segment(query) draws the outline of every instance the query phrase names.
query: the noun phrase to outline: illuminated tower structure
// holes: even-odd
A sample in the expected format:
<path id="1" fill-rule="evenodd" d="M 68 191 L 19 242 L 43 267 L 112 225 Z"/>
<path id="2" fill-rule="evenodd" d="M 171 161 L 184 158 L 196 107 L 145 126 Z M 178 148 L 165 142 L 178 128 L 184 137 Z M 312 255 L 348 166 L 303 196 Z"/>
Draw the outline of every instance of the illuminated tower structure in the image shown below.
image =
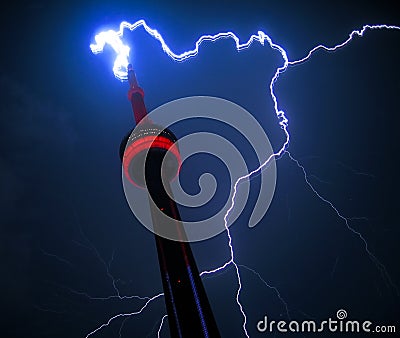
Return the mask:
<path id="1" fill-rule="evenodd" d="M 136 124 L 142 121 L 139 127 L 121 142 L 120 153 L 123 164 L 123 171 L 129 182 L 142 188 L 145 182 L 149 193 L 154 203 L 150 203 L 157 250 L 167 311 L 171 337 L 195 338 L 205 337 L 212 338 L 220 336 L 216 322 L 203 285 L 189 244 L 185 239 L 185 233 L 176 203 L 173 199 L 169 183 L 179 173 L 180 163 L 180 157 L 175 135 L 169 130 L 156 125 L 147 119 L 147 112 L 144 102 L 144 91 L 139 86 L 132 65 L 128 65 L 128 78 L 130 86 L 128 97 L 131 102 Z M 159 217 L 157 208 L 170 217 L 174 219 L 173 231 L 176 231 L 174 238 L 181 238 L 181 241 L 174 241 L 157 235 L 157 228 L 166 226 L 164 217 Z"/>

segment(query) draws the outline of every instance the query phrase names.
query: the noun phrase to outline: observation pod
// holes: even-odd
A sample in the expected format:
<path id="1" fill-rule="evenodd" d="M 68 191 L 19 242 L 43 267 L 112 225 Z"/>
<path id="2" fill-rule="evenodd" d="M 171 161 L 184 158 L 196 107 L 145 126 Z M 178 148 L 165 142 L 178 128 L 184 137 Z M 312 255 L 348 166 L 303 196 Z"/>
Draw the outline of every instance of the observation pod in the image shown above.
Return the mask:
<path id="1" fill-rule="evenodd" d="M 151 178 L 158 175 L 152 171 L 160 170 L 163 180 L 169 182 L 177 177 L 181 164 L 181 160 L 177 144 L 177 140 L 174 134 L 168 129 L 164 129 L 156 125 L 149 123 L 139 125 L 121 145 L 123 153 L 122 157 L 124 174 L 131 183 L 135 185 L 143 188 L 145 185 L 144 179 L 151 180 Z M 126 146 L 123 145 L 125 142 Z"/>
<path id="2" fill-rule="evenodd" d="M 170 332 L 172 338 L 220 338 L 219 331 L 189 243 L 188 243 L 177 205 L 173 198 L 170 183 L 178 174 L 181 164 L 181 159 L 175 135 L 168 129 L 156 125 L 149 120 L 144 102 L 144 92 L 138 85 L 132 66 L 128 65 L 128 78 L 130 85 L 128 96 L 131 103 L 137 127 L 122 140 L 120 147 L 120 155 L 123 167 L 123 173 L 130 183 L 138 187 L 147 189 L 151 200 L 150 207 L 161 275 Z M 179 241 L 165 238 L 158 235 L 157 229 L 165 228 L 167 224 L 164 217 L 160 217 L 160 210 L 172 219 L 174 238 L 179 238 Z"/>

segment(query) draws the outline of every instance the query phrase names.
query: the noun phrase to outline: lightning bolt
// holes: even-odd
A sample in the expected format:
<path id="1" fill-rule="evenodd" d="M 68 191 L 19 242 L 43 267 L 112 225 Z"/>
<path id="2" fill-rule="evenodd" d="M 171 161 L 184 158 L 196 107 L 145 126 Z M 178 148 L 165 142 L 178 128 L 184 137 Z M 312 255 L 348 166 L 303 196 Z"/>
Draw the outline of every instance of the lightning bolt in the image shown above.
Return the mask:
<path id="1" fill-rule="evenodd" d="M 140 27 L 143 27 L 147 33 L 160 42 L 163 51 L 172 59 L 179 62 L 184 61 L 198 54 L 200 45 L 205 41 L 209 41 L 214 42 L 222 38 L 230 38 L 234 40 L 238 51 L 246 49 L 255 41 L 259 41 L 263 46 L 266 39 L 272 48 L 280 50 L 286 56 L 286 54 L 280 46 L 273 44 L 271 40 L 266 34 L 261 31 L 258 32 L 258 35 L 252 35 L 246 43 L 241 43 L 238 37 L 232 32 L 223 32 L 213 35 L 203 35 L 196 41 L 194 49 L 178 54 L 174 53 L 167 44 L 161 34 L 156 30 L 147 25 L 147 24 L 143 19 L 131 24 L 125 21 L 122 22 L 118 31 L 111 30 L 97 34 L 95 37 L 96 44 L 91 44 L 90 47 L 91 51 L 96 54 L 101 53 L 107 44 L 111 46 L 117 55 L 114 63 L 113 70 L 116 77 L 121 80 L 127 80 L 127 69 L 129 62 L 129 56 L 130 48 L 122 43 L 121 37 L 123 36 L 124 28 L 133 31 Z"/>
<path id="2" fill-rule="evenodd" d="M 96 45 L 91 43 L 90 47 L 93 53 L 101 53 L 107 44 L 113 48 L 117 55 L 114 63 L 113 70 L 116 77 L 121 80 L 126 80 L 130 48 L 122 43 L 121 39 L 125 29 L 133 31 L 142 26 L 148 34 L 159 41 L 164 52 L 173 60 L 181 62 L 198 55 L 200 46 L 205 41 L 215 42 L 220 39 L 231 38 L 235 43 L 237 51 L 248 48 L 255 41 L 264 46 L 266 41 L 270 48 L 279 52 L 283 62 L 281 66 L 277 68 L 269 84 L 269 94 L 273 101 L 274 111 L 277 117 L 279 124 L 285 135 L 285 140 L 280 148 L 263 162 L 259 167 L 245 175 L 239 177 L 233 186 L 233 193 L 230 201 L 230 205 L 224 216 L 224 223 L 228 240 L 228 245 L 230 253 L 230 259 L 220 266 L 214 269 L 201 272 L 201 276 L 210 275 L 223 270 L 230 266 L 234 267 L 238 283 L 236 295 L 236 301 L 243 318 L 242 326 L 244 334 L 249 337 L 246 326 L 248 318 L 240 301 L 242 286 L 239 267 L 245 267 L 236 263 L 232 235 L 227 225 L 230 214 L 234 208 L 237 192 L 240 184 L 250 179 L 267 167 L 271 160 L 286 155 L 302 170 L 306 183 L 316 196 L 324 203 L 328 204 L 334 212 L 344 223 L 346 227 L 364 243 L 366 253 L 383 274 L 390 281 L 391 285 L 395 287 L 384 266 L 369 249 L 367 242 L 361 233 L 352 228 L 349 223 L 349 219 L 343 216 L 331 201 L 322 196 L 309 181 L 307 172 L 303 165 L 287 151 L 290 142 L 289 121 L 284 111 L 279 109 L 278 100 L 274 92 L 274 86 L 281 74 L 291 66 L 297 66 L 309 60 L 316 51 L 321 50 L 333 52 L 348 45 L 355 36 L 363 37 L 367 30 L 400 30 L 400 27 L 391 25 L 365 25 L 359 30 L 353 30 L 347 39 L 337 45 L 330 47 L 321 44 L 313 48 L 301 59 L 290 61 L 284 48 L 273 42 L 269 36 L 261 31 L 252 36 L 245 42 L 241 43 L 239 38 L 232 32 L 223 32 L 213 35 L 203 35 L 196 41 L 194 49 L 177 54 L 171 50 L 160 33 L 151 27 L 143 20 L 139 20 L 134 23 L 122 22 L 118 31 L 109 30 L 95 36 Z M 117 318 L 139 314 L 145 309 L 150 302 L 162 296 L 162 293 L 148 299 L 145 304 L 139 311 L 128 314 L 119 314 L 110 318 L 108 322 L 103 324 L 85 337 L 89 337 L 111 323 L 111 321 Z M 268 286 L 270 286 L 255 270 L 249 269 L 254 273 Z M 160 334 L 165 315 L 161 322 L 158 334 Z M 288 316 L 289 312 L 286 303 L 284 302 Z"/>
<path id="3" fill-rule="evenodd" d="M 142 313 L 148 305 L 149 304 L 153 301 L 163 296 L 165 294 L 161 293 L 160 293 L 148 299 L 142 307 L 137 311 L 132 312 L 128 313 L 121 313 L 116 315 L 112 317 L 105 323 L 100 326 L 86 335 L 85 338 L 87 338 L 94 335 L 94 334 L 110 324 L 113 321 L 119 318 L 125 318 Z"/>
<path id="4" fill-rule="evenodd" d="M 157 337 L 160 338 L 161 334 L 162 327 L 164 322 L 165 318 L 167 318 L 168 315 L 164 315 L 161 320 L 161 322 L 157 333 Z"/>

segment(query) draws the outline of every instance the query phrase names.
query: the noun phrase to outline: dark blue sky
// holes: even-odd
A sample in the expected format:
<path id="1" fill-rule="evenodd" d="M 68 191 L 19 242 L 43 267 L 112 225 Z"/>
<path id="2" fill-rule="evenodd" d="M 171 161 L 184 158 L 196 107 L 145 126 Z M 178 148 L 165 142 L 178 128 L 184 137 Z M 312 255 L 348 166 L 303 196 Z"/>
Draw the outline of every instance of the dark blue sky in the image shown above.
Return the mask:
<path id="1" fill-rule="evenodd" d="M 122 187 L 118 150 L 121 139 L 133 126 L 132 114 L 126 96 L 127 86 L 114 78 L 111 71 L 114 54 L 109 51 L 96 56 L 90 53 L 89 45 L 101 27 L 116 29 L 122 20 L 133 21 L 143 18 L 162 33 L 172 48 L 179 52 L 193 47 L 194 41 L 202 34 L 232 29 L 244 40 L 261 29 L 287 50 L 290 59 L 298 59 L 319 42 L 330 45 L 343 41 L 352 30 L 366 24 L 400 24 L 399 14 L 383 0 L 375 4 L 360 2 L 343 5 L 318 2 L 229 2 L 213 5 L 202 2 L 198 4 L 126 1 L 84 1 L 54 4 L 43 1 L 19 3 L 1 9 L 0 128 L 0 178 L 1 182 L 0 251 L 3 263 L 0 281 L 1 297 L 1 336 L 9 337 L 83 337 L 116 313 L 137 311 L 144 303 L 139 300 L 97 300 L 86 297 L 107 297 L 116 294 L 104 264 L 112 260 L 109 269 L 122 295 L 152 296 L 162 290 L 153 236 L 135 220 L 125 200 Z M 399 53 L 399 31 L 373 31 L 334 54 L 319 52 L 307 63 L 290 69 L 282 75 L 275 88 L 280 104 L 290 119 L 291 142 L 289 150 L 307 169 L 309 181 L 347 217 L 363 217 L 350 220 L 350 225 L 363 234 L 371 251 L 385 267 L 394 285 L 400 285 L 398 202 L 399 183 L 397 161 L 399 150 L 398 134 Z M 306 184 L 301 170 L 286 156 L 277 162 L 277 187 L 271 206 L 260 225 L 252 229 L 246 228 L 251 205 L 231 228 L 238 262 L 258 271 L 264 280 L 277 288 L 288 306 L 291 318 L 301 320 L 311 318 L 321 320 L 334 316 L 338 309 L 345 308 L 351 318 L 372 321 L 376 324 L 399 324 L 399 294 L 368 256 L 360 239 L 346 228 L 345 224 L 327 204 L 318 199 Z M 137 76 L 146 93 L 146 104 L 149 110 L 174 99 L 192 95 L 213 95 L 236 102 L 252 113 L 265 129 L 275 150 L 282 145 L 283 138 L 266 89 L 275 69 L 282 62 L 278 54 L 258 45 L 238 55 L 229 41 L 204 45 L 199 56 L 184 63 L 175 63 L 164 54 L 156 42 L 141 30 L 126 35 L 126 41 L 132 46 Z M 223 337 L 242 337 L 240 313 L 235 302 L 237 284 L 233 268 L 204 282 Z M 254 273 L 242 267 L 242 302 L 248 315 L 248 330 L 252 337 L 263 336 L 256 332 L 256 323 L 266 314 L 272 319 L 286 318 L 285 308 L 274 291 L 265 286 Z M 122 337 L 157 336 L 153 327 L 166 312 L 161 298 L 142 314 L 124 322 Z M 192 245 L 200 270 L 216 267 L 229 258 L 226 235 L 222 234 L 213 239 Z M 94 337 L 118 337 L 121 320 Z M 163 337 L 168 337 L 168 329 L 164 326 Z"/>

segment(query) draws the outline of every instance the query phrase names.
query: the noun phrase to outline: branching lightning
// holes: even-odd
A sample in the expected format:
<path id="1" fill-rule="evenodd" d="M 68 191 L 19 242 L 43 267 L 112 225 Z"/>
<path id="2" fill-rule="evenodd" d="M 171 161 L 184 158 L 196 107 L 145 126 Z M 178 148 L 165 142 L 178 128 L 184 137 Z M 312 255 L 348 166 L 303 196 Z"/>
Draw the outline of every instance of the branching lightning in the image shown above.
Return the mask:
<path id="1" fill-rule="evenodd" d="M 93 335 L 100 330 L 109 325 L 113 321 L 118 318 L 124 318 L 128 317 L 142 313 L 149 303 L 156 299 L 161 297 L 165 294 L 161 293 L 160 293 L 148 299 L 142 307 L 138 311 L 127 313 L 121 313 L 114 316 L 109 319 L 108 321 L 89 333 L 90 334 L 87 334 L 85 338 L 87 338 Z"/>
<path id="2" fill-rule="evenodd" d="M 273 288 L 285 306 L 289 318 L 289 312 L 286 302 L 284 302 L 276 288 L 272 287 L 254 270 L 238 264 L 235 260 L 233 241 L 230 231 L 227 225 L 229 216 L 235 205 L 235 201 L 239 185 L 267 167 L 271 160 L 286 155 L 302 170 L 306 183 L 316 196 L 324 203 L 328 204 L 338 218 L 342 220 L 348 229 L 362 241 L 369 257 L 391 284 L 395 288 L 384 266 L 369 249 L 367 242 L 361 233 L 352 228 L 349 223 L 349 218 L 344 217 L 334 205 L 334 204 L 319 193 L 310 182 L 305 168 L 287 150 L 290 142 L 289 121 L 284 111 L 279 109 L 278 100 L 274 92 L 274 86 L 280 75 L 287 70 L 289 66 L 299 65 L 309 60 L 315 52 L 321 49 L 325 51 L 335 51 L 349 44 L 355 36 L 363 37 L 366 30 L 400 30 L 399 26 L 385 25 L 364 25 L 361 30 L 353 30 L 345 41 L 331 47 L 319 45 L 311 49 L 306 56 L 298 60 L 290 61 L 284 48 L 274 43 L 268 35 L 261 31 L 256 35 L 251 35 L 247 42 L 241 43 L 239 38 L 232 32 L 223 32 L 213 35 L 203 35 L 197 40 L 193 49 L 177 54 L 172 51 L 158 31 L 152 28 L 143 19 L 134 23 L 122 22 L 118 31 L 109 30 L 95 36 L 95 44 L 89 45 L 93 53 L 101 53 L 107 44 L 113 48 L 117 55 L 114 64 L 113 70 L 116 77 L 121 80 L 126 80 L 130 48 L 121 41 L 125 29 L 133 31 L 142 26 L 148 34 L 159 41 L 164 52 L 172 59 L 179 62 L 184 61 L 197 55 L 201 44 L 206 41 L 214 42 L 220 39 L 231 38 L 235 43 L 237 51 L 248 48 L 255 40 L 264 46 L 266 41 L 270 48 L 279 52 L 283 62 L 281 66 L 277 68 L 269 84 L 269 92 L 274 104 L 274 110 L 285 136 L 285 140 L 279 150 L 266 159 L 258 168 L 241 177 L 234 183 L 230 206 L 224 216 L 224 222 L 228 239 L 228 244 L 230 252 L 230 259 L 222 265 L 214 269 L 202 272 L 201 276 L 213 274 L 226 268 L 231 265 L 235 268 L 238 284 L 236 295 L 236 301 L 243 318 L 242 326 L 244 334 L 249 337 L 246 327 L 247 321 L 246 314 L 240 300 L 240 295 L 242 288 L 239 267 L 247 269 L 256 274 L 267 287 Z M 126 314 L 119 314 L 109 319 L 110 320 L 88 334 L 86 337 L 91 336 L 115 319 L 121 317 L 129 316 L 141 313 L 151 301 L 161 297 L 162 293 L 147 299 L 145 304 L 139 311 Z M 165 317 L 163 316 L 159 329 L 158 334 L 159 336 Z M 107 264 L 103 261 L 108 273 Z"/>
<path id="3" fill-rule="evenodd" d="M 300 64 L 308 60 L 309 60 L 313 53 L 317 51 L 318 50 L 322 49 L 326 51 L 335 51 L 347 45 L 356 35 L 360 37 L 363 37 L 365 32 L 368 30 L 384 29 L 395 30 L 400 30 L 399 26 L 380 24 L 382 25 L 364 25 L 361 30 L 354 30 L 350 33 L 348 38 L 344 41 L 343 42 L 332 47 L 328 47 L 321 44 L 311 49 L 306 56 L 300 59 L 294 61 L 290 61 L 289 64 L 292 65 Z"/>

